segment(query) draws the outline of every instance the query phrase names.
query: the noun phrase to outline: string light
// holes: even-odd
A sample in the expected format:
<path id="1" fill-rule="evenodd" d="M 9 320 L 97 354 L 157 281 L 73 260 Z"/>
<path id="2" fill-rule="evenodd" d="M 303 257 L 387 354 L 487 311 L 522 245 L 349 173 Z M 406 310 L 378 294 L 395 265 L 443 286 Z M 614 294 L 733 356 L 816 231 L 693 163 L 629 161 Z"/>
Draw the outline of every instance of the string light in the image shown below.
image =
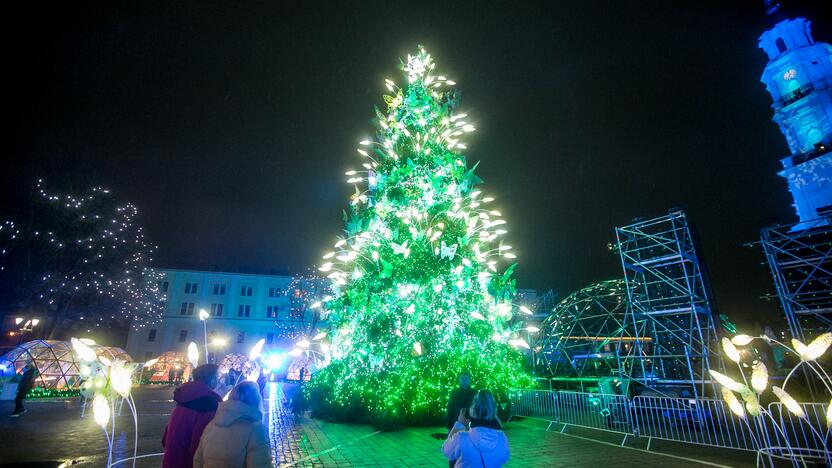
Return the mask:
<path id="1" fill-rule="evenodd" d="M 101 187 L 91 187 L 83 195 L 51 193 L 43 180 L 38 180 L 36 186 L 37 215 L 33 224 L 25 228 L 11 219 L 0 223 L 0 271 L 6 284 L 16 284 L 15 289 L 21 301 L 40 303 L 58 319 L 83 322 L 97 327 L 133 323 L 137 328 L 159 322 L 163 311 L 163 298 L 157 282 L 162 276 L 150 267 L 156 247 L 147 240 L 142 227 L 137 223 L 138 209 L 131 203 L 118 201 L 110 191 Z M 21 262 L 28 257 L 37 259 L 25 269 Z"/>

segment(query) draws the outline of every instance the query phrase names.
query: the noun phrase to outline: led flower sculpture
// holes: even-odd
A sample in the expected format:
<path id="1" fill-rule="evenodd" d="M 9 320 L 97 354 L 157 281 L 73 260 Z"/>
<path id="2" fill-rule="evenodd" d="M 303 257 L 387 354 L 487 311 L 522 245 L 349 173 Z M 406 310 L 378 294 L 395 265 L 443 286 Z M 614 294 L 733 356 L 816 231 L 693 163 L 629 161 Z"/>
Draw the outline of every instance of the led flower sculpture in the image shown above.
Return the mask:
<path id="1" fill-rule="evenodd" d="M 118 401 L 127 402 L 133 416 L 135 433 L 134 450 L 134 462 L 138 443 L 137 416 L 134 402 L 130 393 L 132 385 L 132 375 L 140 366 L 135 363 L 127 363 L 120 360 L 113 361 L 104 356 L 98 356 L 93 348 L 94 344 L 91 340 L 71 338 L 73 349 L 80 364 L 80 372 L 84 381 L 81 387 L 81 394 L 87 401 L 91 401 L 94 421 L 104 430 L 108 446 L 108 467 L 112 461 L 113 444 L 115 433 L 115 416 Z"/>
<path id="2" fill-rule="evenodd" d="M 790 371 L 784 380 L 782 387 L 771 385 L 771 391 L 779 403 L 790 413 L 803 422 L 822 447 L 826 444 L 832 430 L 832 401 L 826 411 L 826 433 L 823 435 L 823 428 L 814 427 L 807 418 L 807 414 L 802 405 L 791 395 L 785 389 L 792 375 L 802 366 L 807 366 L 817 377 L 816 381 L 825 386 L 827 392 L 832 393 L 832 380 L 824 369 L 815 361 L 832 346 L 832 333 L 824 333 L 807 345 L 796 339 L 792 340 L 792 348 L 766 335 L 756 337 L 739 334 L 730 339 L 722 338 L 723 351 L 730 360 L 736 363 L 744 383 L 739 382 L 728 376 L 709 369 L 710 376 L 720 385 L 723 398 L 730 410 L 748 424 L 746 415 L 765 418 L 785 446 L 773 447 L 769 435 L 761 436 L 755 443 L 760 453 L 770 455 L 775 452 L 780 452 L 780 456 L 791 458 L 794 463 L 800 464 L 807 453 L 805 449 L 796 449 L 788 444 L 790 439 L 787 434 L 795 423 L 786 421 L 781 417 L 776 417 L 759 403 L 760 396 L 769 388 L 769 374 L 764 362 L 755 359 L 751 364 L 750 385 L 742 368 L 747 366 L 742 362 L 743 352 L 736 347 L 750 345 L 756 338 L 775 346 L 780 346 L 801 357 L 801 361 Z M 832 456 L 827 445 L 825 450 L 816 450 L 813 456 L 832 466 Z M 754 423 L 759 427 L 767 426 L 761 420 Z M 734 393 L 739 393 L 745 405 L 740 402 Z"/>
<path id="3" fill-rule="evenodd" d="M 443 410 L 450 386 L 455 384 L 459 373 L 467 369 L 478 387 L 500 391 L 532 384 L 516 348 L 529 346 L 518 334 L 522 324 L 513 320 L 516 309 L 512 302 L 515 291 L 511 247 L 504 242 L 505 220 L 477 186 L 481 181 L 465 161 L 463 137 L 476 129 L 458 110 L 454 82 L 436 72 L 432 56 L 421 48 L 402 65 L 405 80 L 402 88 L 388 78 L 387 112 L 376 111 L 377 137 L 360 141 L 361 170 L 347 170 L 348 183 L 356 185 L 348 211 L 344 213 L 345 233 L 335 244 L 335 250 L 326 254 L 320 270 L 332 280 L 334 296 L 322 301 L 333 327 L 327 339 L 319 340 L 331 354 L 331 364 L 314 375 L 307 391 L 318 392 L 316 411 L 331 418 L 346 417 L 407 422 L 429 419 Z M 294 352 L 299 355 L 305 348 L 299 345 Z"/>

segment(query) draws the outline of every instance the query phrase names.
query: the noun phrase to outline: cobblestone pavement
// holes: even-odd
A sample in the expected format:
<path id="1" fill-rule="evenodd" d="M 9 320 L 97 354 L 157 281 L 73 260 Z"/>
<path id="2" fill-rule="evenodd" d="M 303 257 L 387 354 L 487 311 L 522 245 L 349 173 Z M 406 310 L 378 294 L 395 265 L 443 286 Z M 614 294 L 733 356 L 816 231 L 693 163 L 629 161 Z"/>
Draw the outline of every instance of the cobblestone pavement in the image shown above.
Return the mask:
<path id="1" fill-rule="evenodd" d="M 304 417 L 296 419 L 289 410 L 289 403 L 297 387 L 292 385 L 274 386 L 269 388 L 268 423 L 275 459 L 280 467 L 313 467 L 448 466 L 440 451 L 442 441 L 431 435 L 445 432 L 443 428 L 406 428 L 394 431 L 379 431 L 370 426 L 329 423 Z M 530 419 L 505 424 L 512 455 L 507 467 L 595 467 L 599 465 L 683 467 L 704 466 L 754 466 L 754 455 L 679 444 L 662 446 L 654 441 L 651 452 L 644 451 L 638 440 L 627 442 L 627 447 L 619 447 L 621 438 L 613 434 L 583 433 L 575 431 L 567 435 L 545 430 L 546 426 Z M 106 466 L 106 444 L 103 433 L 91 418 L 81 418 L 81 401 L 74 399 L 27 401 L 28 413 L 19 418 L 7 418 L 13 407 L 11 402 L 0 403 L 0 466 L 17 463 L 76 460 L 78 468 Z M 138 454 L 153 454 L 161 451 L 161 435 L 173 405 L 171 387 L 145 386 L 135 388 L 133 392 L 139 412 Z M 116 417 L 115 460 L 132 455 L 134 435 L 132 417 L 126 406 L 123 415 Z M 137 467 L 159 467 L 161 457 L 140 458 Z"/>

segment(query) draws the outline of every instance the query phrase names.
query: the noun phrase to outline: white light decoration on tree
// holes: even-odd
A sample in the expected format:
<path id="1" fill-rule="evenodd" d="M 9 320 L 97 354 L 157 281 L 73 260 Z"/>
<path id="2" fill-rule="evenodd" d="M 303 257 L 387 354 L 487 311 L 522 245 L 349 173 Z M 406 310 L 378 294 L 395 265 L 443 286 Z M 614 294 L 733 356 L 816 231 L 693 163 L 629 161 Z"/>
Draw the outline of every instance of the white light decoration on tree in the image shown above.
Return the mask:
<path id="1" fill-rule="evenodd" d="M 94 187 L 81 195 L 50 193 L 43 182 L 38 180 L 32 219 L 24 225 L 10 219 L 0 223 L 0 300 L 35 307 L 46 307 L 48 333 L 81 322 L 93 326 L 133 323 L 137 327 L 160 321 L 162 311 L 162 296 L 156 284 L 160 274 L 150 267 L 156 247 L 147 241 L 142 227 L 137 223 L 138 209 L 130 203 L 118 201 L 110 191 L 100 187 Z"/>

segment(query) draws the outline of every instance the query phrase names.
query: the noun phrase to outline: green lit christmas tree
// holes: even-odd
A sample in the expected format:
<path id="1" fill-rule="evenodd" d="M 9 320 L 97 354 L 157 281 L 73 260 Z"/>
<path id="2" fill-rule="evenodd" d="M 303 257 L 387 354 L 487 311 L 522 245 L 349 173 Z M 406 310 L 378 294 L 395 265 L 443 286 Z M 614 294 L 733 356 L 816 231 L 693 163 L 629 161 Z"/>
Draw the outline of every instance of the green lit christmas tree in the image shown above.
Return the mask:
<path id="1" fill-rule="evenodd" d="M 402 65 L 406 84 L 400 88 L 390 79 L 385 82 L 392 95 L 384 96 L 388 112 L 377 111 L 377 138 L 360 142 L 363 170 L 345 173 L 356 189 L 345 217 L 346 228 L 320 269 L 333 281 L 334 296 L 323 303 L 333 330 L 320 343 L 331 352 L 331 365 L 316 373 L 306 390 L 317 415 L 334 419 L 406 423 L 434 423 L 443 413 L 447 400 L 461 370 L 470 372 L 474 386 L 505 395 L 508 389 L 533 384 L 517 348 L 530 346 L 518 334 L 522 323 L 514 317 L 516 313 L 532 313 L 511 303 L 515 293 L 511 247 L 503 242 L 505 222 L 477 186 L 481 181 L 465 161 L 463 136 L 475 129 L 456 108 L 454 82 L 436 72 L 431 56 L 422 47 Z"/>

